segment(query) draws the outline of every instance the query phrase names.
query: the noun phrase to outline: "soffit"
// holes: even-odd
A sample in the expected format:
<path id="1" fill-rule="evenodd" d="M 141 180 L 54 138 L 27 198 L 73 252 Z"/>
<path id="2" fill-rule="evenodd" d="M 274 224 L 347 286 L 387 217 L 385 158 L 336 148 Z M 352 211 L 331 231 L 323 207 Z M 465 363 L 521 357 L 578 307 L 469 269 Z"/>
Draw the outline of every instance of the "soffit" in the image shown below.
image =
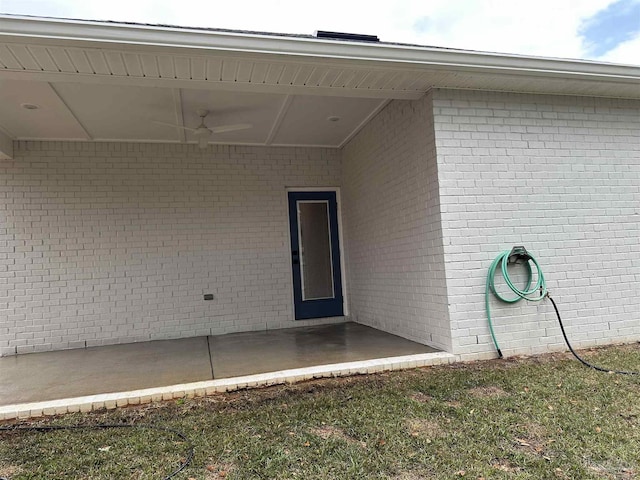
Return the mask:
<path id="1" fill-rule="evenodd" d="M 189 88 L 214 88 L 226 90 L 275 93 L 396 99 L 417 99 L 430 88 L 457 88 L 556 94 L 569 94 L 640 98 L 640 77 L 581 74 L 569 71 L 521 70 L 489 66 L 421 64 L 313 58 L 281 58 L 276 54 L 254 59 L 255 54 L 214 51 L 181 53 L 162 53 L 143 50 L 157 50 L 150 47 L 139 46 L 139 51 L 122 48 L 68 47 L 42 41 L 38 44 L 6 42 L 0 36 L 0 71 L 5 79 L 56 81 Z"/>

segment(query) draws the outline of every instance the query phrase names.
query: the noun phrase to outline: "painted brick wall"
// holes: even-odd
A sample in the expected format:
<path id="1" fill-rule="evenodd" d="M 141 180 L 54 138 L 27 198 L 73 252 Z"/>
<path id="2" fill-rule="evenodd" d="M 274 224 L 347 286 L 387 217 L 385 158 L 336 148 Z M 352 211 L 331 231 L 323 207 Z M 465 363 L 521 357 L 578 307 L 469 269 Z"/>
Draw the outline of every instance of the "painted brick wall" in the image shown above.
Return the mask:
<path id="1" fill-rule="evenodd" d="M 349 281 L 350 314 L 354 320 L 397 335 L 447 350 L 451 348 L 440 222 L 435 144 L 432 116 L 431 96 L 414 101 L 393 101 L 374 118 L 343 150 L 343 194 Z"/>
<path id="2" fill-rule="evenodd" d="M 640 205 L 640 101 L 439 90 L 434 93 L 434 112 L 449 302 L 455 353 L 472 356 L 493 355 L 483 304 L 486 270 L 500 251 L 524 244 L 540 262 L 553 297 L 558 302 L 571 338 L 576 345 L 583 346 L 640 339 Z M 504 353 L 531 353 L 565 348 L 550 303 L 506 305 L 492 301 L 497 334 Z"/>
<path id="3" fill-rule="evenodd" d="M 339 151 L 328 149 L 231 147 L 211 147 L 203 153 L 193 146 L 150 144 L 16 142 L 15 161 L 0 161 L 0 354 L 7 354 L 167 338 L 183 337 L 294 326 L 292 308 L 286 186 L 339 186 L 341 171 Z M 203 293 L 214 293 L 215 301 L 203 301 Z M 295 322 L 296 327 L 310 322 Z"/>

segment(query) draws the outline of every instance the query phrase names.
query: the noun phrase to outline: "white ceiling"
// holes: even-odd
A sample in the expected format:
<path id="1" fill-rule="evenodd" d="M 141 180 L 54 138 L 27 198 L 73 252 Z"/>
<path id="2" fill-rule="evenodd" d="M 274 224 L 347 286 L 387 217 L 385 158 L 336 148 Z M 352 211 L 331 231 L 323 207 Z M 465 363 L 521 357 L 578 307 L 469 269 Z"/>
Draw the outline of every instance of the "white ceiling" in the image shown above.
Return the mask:
<path id="1" fill-rule="evenodd" d="M 209 127 L 250 122 L 254 126 L 246 130 L 216 134 L 211 137 L 211 143 L 269 145 L 310 145 L 338 147 L 351 137 L 368 118 L 384 105 L 385 99 L 350 98 L 208 90 L 60 82 L 0 80 L 0 127 L 14 139 L 175 142 L 196 142 L 190 132 L 167 124 L 174 124 L 194 128 L 199 124 L 198 109 L 205 109 L 211 112 L 204 123 Z M 24 109 L 23 104 L 37 105 L 39 109 Z M 328 117 L 338 117 L 339 121 L 329 121 Z"/>

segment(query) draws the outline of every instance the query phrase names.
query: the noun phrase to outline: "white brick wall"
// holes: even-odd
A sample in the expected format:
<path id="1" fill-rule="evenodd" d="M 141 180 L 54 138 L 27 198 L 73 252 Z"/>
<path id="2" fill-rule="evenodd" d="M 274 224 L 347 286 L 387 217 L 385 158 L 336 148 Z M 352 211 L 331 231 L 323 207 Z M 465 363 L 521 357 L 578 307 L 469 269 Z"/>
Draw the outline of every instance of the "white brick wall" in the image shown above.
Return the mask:
<path id="1" fill-rule="evenodd" d="M 640 101 L 462 91 L 436 90 L 417 101 L 392 101 L 340 152 L 332 149 L 213 147 L 204 152 L 188 145 L 16 142 L 15 161 L 0 160 L 0 355 L 55 349 L 306 325 L 293 320 L 286 187 L 342 187 L 345 251 L 351 319 L 470 358 L 494 355 L 483 306 L 486 270 L 496 254 L 515 245 L 524 245 L 538 257 L 575 345 L 582 346 L 640 339 L 640 140 Z M 550 303 L 505 305 L 492 301 L 497 334 L 505 354 L 538 352 L 564 348 Z M 203 301 L 203 293 L 214 293 L 215 301 Z"/>
<path id="2" fill-rule="evenodd" d="M 339 151 L 326 149 L 233 147 L 211 147 L 204 152 L 192 146 L 149 144 L 16 142 L 15 161 L 0 160 L 0 354 L 7 354 L 147 340 L 298 326 L 310 323 L 293 321 L 286 186 L 339 186 L 341 171 Z M 203 293 L 214 293 L 214 301 L 203 301 Z"/>
<path id="3" fill-rule="evenodd" d="M 415 101 L 393 101 L 370 122 L 343 150 L 343 188 L 346 250 L 349 276 L 350 315 L 355 321 L 420 342 L 447 350 L 451 349 L 438 197 L 437 171 L 432 117 L 431 96 Z"/>
<path id="4" fill-rule="evenodd" d="M 495 256 L 514 245 L 524 245 L 538 258 L 574 344 L 582 346 L 640 339 L 640 157 L 640 101 L 439 90 L 434 93 L 434 113 L 451 324 L 454 338 L 453 353 L 476 356 L 493 354 L 483 303 L 486 270 Z M 551 303 L 505 305 L 492 301 L 496 330 L 504 354 L 529 353 L 564 348 Z"/>

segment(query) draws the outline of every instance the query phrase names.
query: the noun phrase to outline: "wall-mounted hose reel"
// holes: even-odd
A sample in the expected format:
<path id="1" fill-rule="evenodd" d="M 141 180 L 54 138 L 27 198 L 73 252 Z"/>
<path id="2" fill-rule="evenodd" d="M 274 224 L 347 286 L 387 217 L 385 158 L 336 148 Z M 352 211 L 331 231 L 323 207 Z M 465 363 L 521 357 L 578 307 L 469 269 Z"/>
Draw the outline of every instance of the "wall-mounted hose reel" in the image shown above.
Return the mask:
<path id="1" fill-rule="evenodd" d="M 490 308 L 490 293 L 494 294 L 496 298 L 505 303 L 515 303 L 523 299 L 528 301 L 537 302 L 547 298 L 551 301 L 565 341 L 570 351 L 581 363 L 590 368 L 603 372 L 630 375 L 640 375 L 638 371 L 620 371 L 608 369 L 591 364 L 579 356 L 570 343 L 563 324 L 559 311 L 555 302 L 548 292 L 544 275 L 538 262 L 532 254 L 528 252 L 524 246 L 515 246 L 510 250 L 504 251 L 495 258 L 488 270 L 485 292 L 485 305 L 490 332 L 499 357 L 503 357 L 494 331 Z M 524 264 L 526 279 L 525 286 L 521 289 L 515 286 L 507 271 L 510 264 Z M 509 298 L 498 292 L 495 286 L 495 277 L 498 267 L 507 286 L 517 296 Z M 534 271 L 531 265 L 535 266 L 537 280 L 533 286 Z"/>
<path id="2" fill-rule="evenodd" d="M 547 290 L 544 276 L 536 259 L 528 252 L 524 246 L 514 246 L 511 250 L 507 250 L 498 255 L 491 265 L 488 272 L 487 277 L 485 295 L 485 304 L 490 331 L 495 347 L 500 358 L 504 357 L 503 356 L 496 337 L 493 327 L 490 310 L 490 297 L 489 293 L 491 292 L 501 301 L 505 303 L 515 303 L 523 299 L 529 301 L 541 301 L 547 294 Z M 525 286 L 521 289 L 516 287 L 509 275 L 508 270 L 508 264 L 520 263 L 524 265 L 526 277 Z M 497 268 L 500 267 L 502 275 L 506 284 L 509 288 L 516 296 L 511 298 L 507 298 L 496 290 L 495 285 L 495 277 Z M 532 287 L 533 275 L 532 263 L 537 271 L 537 280 Z"/>

